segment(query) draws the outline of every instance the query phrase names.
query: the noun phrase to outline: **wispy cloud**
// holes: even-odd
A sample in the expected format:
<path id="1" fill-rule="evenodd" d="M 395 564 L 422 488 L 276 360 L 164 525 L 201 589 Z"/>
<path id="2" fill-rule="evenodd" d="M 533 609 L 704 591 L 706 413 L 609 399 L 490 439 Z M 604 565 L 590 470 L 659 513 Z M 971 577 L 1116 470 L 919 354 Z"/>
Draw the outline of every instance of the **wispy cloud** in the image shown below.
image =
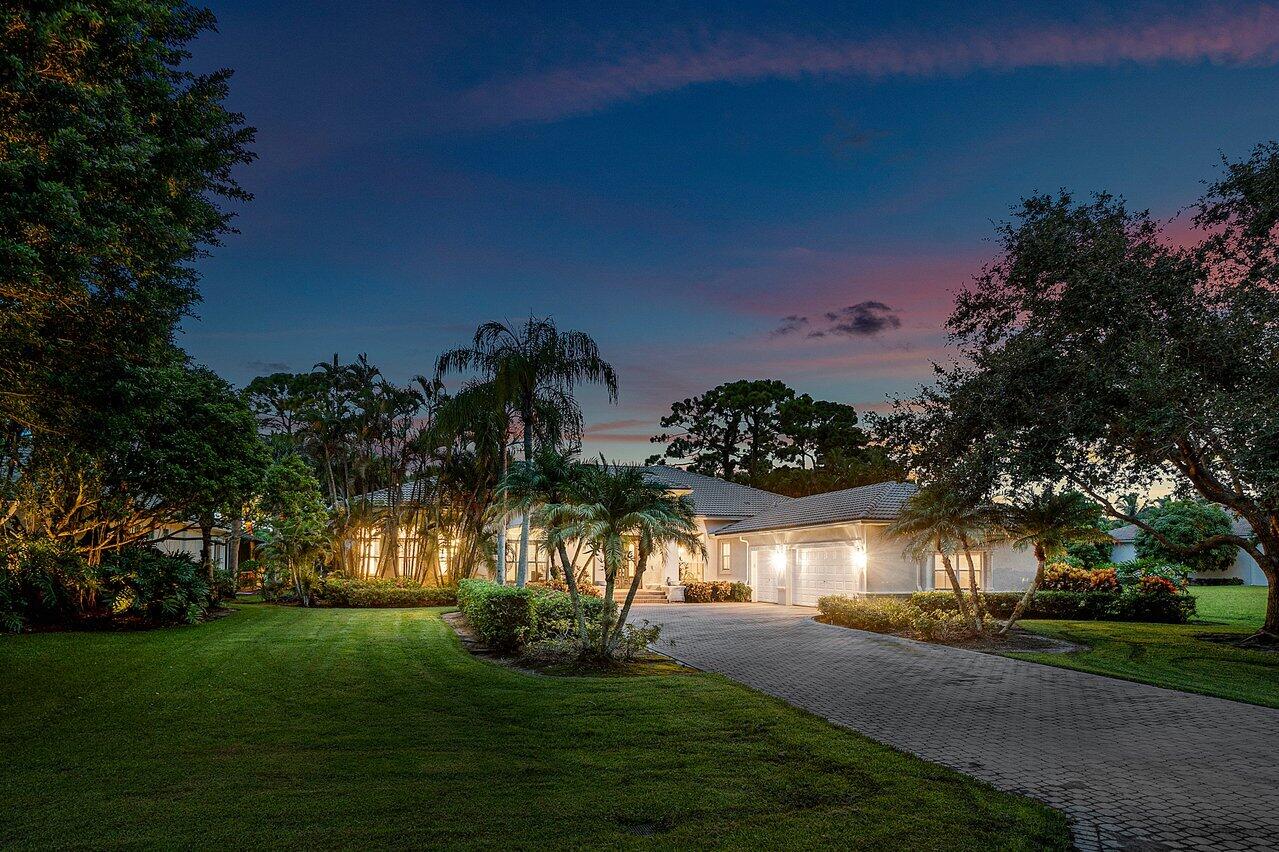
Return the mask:
<path id="1" fill-rule="evenodd" d="M 1271 2 L 1236 8 L 1210 7 L 1190 13 L 1131 14 L 1120 19 L 960 32 L 947 36 L 899 36 L 862 40 L 836 40 L 785 34 L 766 36 L 736 34 L 684 35 L 661 47 L 641 49 L 608 62 L 560 68 L 521 77 L 485 83 L 464 93 L 462 105 L 469 120 L 490 124 L 551 120 L 600 110 L 615 104 L 704 83 L 743 83 L 770 78 L 789 79 L 830 76 L 909 77 L 955 76 L 977 71 L 1005 72 L 1037 67 L 1075 68 L 1124 64 L 1207 63 L 1226 66 L 1274 64 L 1279 61 L 1279 8 Z"/>

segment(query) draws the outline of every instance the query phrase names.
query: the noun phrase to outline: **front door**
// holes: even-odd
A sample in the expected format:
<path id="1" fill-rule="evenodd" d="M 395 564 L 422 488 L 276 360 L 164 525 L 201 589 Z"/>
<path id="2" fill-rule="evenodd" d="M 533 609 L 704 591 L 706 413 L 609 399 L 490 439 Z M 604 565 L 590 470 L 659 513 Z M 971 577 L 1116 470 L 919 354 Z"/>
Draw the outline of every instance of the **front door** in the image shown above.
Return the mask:
<path id="1" fill-rule="evenodd" d="M 778 600 L 778 577 L 784 569 L 784 552 L 778 547 L 751 547 L 750 552 L 750 575 L 754 601 L 777 604 Z"/>

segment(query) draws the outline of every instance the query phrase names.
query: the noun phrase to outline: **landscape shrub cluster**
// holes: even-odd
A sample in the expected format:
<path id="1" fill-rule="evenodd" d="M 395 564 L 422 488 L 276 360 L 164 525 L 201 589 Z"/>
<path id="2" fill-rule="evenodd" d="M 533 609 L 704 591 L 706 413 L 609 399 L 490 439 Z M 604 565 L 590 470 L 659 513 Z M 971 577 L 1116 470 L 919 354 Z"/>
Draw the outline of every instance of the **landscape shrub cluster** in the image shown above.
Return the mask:
<path id="1" fill-rule="evenodd" d="M 315 589 L 315 603 L 320 606 L 365 608 L 453 606 L 457 604 L 457 589 L 446 586 L 424 586 L 404 578 L 385 579 L 371 578 L 347 578 L 331 576 L 320 580 Z"/>
<path id="2" fill-rule="evenodd" d="M 562 578 L 552 578 L 545 580 L 531 580 L 526 583 L 526 588 L 541 588 L 568 593 L 568 585 Z M 603 594 L 602 590 L 592 582 L 578 582 L 577 589 L 580 596 L 602 598 Z"/>
<path id="3" fill-rule="evenodd" d="M 1185 623 L 1195 612 L 1195 599 L 1173 580 L 1156 574 L 1139 575 L 1131 582 L 1120 585 L 1109 568 L 1079 572 L 1079 568 L 1056 573 L 1053 588 L 1040 589 L 1024 614 L 1029 618 Z M 818 601 L 820 618 L 829 623 L 877 632 L 893 633 L 938 641 L 968 638 L 976 632 L 971 622 L 960 615 L 955 597 L 950 591 L 917 592 L 907 598 L 826 596 Z M 1007 619 L 1022 596 L 1020 592 L 982 594 L 983 612 L 996 619 Z"/>
<path id="4" fill-rule="evenodd" d="M 457 592 L 457 604 L 471 627 L 490 648 L 505 653 L 518 653 L 528 645 L 546 640 L 560 640 L 570 636 L 574 629 L 572 600 L 568 593 L 542 586 L 517 587 L 497 584 L 486 580 L 468 579 L 460 582 Z M 585 596 L 580 598 L 584 615 L 588 622 L 598 622 L 604 607 L 603 597 Z"/>
<path id="5" fill-rule="evenodd" d="M 169 555 L 151 547 L 131 547 L 107 554 L 97 566 L 90 566 L 82 556 L 51 541 L 38 541 L 0 553 L 0 629 L 11 632 L 44 627 L 99 626 L 154 626 L 196 622 L 206 615 L 211 605 L 209 582 L 197 561 L 186 555 Z"/>
<path id="6" fill-rule="evenodd" d="M 735 602 L 751 602 L 751 588 L 747 583 L 741 582 L 717 581 L 691 582 L 685 585 L 685 603 Z"/>

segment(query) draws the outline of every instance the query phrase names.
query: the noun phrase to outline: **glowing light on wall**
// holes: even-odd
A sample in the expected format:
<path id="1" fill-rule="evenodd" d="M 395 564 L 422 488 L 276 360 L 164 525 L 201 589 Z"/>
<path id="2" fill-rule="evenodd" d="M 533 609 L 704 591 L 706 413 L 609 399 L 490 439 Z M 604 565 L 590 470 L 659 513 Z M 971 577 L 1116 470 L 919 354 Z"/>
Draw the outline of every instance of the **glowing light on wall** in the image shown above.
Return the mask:
<path id="1" fill-rule="evenodd" d="M 865 570 L 868 563 L 866 545 L 864 540 L 858 540 L 853 543 L 852 550 L 852 563 L 854 567 L 860 570 Z"/>

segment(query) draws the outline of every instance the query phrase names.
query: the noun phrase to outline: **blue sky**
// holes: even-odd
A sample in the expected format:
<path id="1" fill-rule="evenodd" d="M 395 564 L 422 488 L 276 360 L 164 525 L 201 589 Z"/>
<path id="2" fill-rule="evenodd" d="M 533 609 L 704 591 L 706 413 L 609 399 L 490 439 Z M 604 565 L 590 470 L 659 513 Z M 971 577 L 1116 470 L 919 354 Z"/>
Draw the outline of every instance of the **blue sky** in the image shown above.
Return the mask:
<path id="1" fill-rule="evenodd" d="M 800 390 L 870 409 L 926 378 L 929 360 L 946 357 L 941 327 L 951 296 L 989 257 L 992 226 L 1024 194 L 1058 189 L 1109 190 L 1168 218 L 1197 195 L 1222 151 L 1233 156 L 1279 134 L 1279 6 L 1274 3 L 807 3 L 599 4 L 212 2 L 220 27 L 195 46 L 198 66 L 234 68 L 232 103 L 259 130 L 258 161 L 240 175 L 256 200 L 240 209 L 237 234 L 202 264 L 204 301 L 181 340 L 193 355 L 239 385 L 258 374 L 366 352 L 394 380 L 429 370 L 436 352 L 463 343 L 481 320 L 547 314 L 594 335 L 621 375 L 620 404 L 586 391 L 587 450 L 640 459 L 670 402 L 733 378 L 780 378 Z"/>

